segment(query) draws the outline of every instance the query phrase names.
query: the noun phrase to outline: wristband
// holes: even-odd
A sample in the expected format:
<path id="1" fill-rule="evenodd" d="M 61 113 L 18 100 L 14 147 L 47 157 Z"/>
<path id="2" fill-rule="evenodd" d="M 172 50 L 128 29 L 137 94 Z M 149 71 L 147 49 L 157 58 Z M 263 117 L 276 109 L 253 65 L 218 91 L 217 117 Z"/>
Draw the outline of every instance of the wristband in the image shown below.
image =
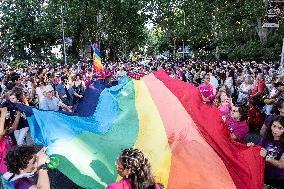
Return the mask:
<path id="1" fill-rule="evenodd" d="M 47 170 L 48 167 L 46 163 L 44 164 L 43 164 L 38 167 L 37 166 L 37 171 L 42 170 Z"/>

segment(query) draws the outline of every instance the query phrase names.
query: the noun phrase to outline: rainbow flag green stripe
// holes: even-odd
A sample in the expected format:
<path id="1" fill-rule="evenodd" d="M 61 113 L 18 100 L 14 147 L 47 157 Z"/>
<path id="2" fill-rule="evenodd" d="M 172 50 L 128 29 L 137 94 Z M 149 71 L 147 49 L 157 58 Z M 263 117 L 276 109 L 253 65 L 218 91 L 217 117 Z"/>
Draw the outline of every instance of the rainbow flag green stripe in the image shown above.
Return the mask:
<path id="1" fill-rule="evenodd" d="M 118 98 L 118 113 L 115 121 L 107 133 L 103 135 L 87 132 L 81 134 L 65 144 L 63 144 L 56 149 L 56 156 L 60 157 L 60 165 L 58 169 L 67 176 L 75 183 L 85 188 L 104 188 L 109 183 L 115 181 L 118 175 L 117 175 L 115 163 L 118 156 L 122 149 L 129 148 L 133 146 L 136 141 L 138 133 L 138 124 L 137 113 L 135 107 L 135 93 L 132 80 L 125 85 Z"/>

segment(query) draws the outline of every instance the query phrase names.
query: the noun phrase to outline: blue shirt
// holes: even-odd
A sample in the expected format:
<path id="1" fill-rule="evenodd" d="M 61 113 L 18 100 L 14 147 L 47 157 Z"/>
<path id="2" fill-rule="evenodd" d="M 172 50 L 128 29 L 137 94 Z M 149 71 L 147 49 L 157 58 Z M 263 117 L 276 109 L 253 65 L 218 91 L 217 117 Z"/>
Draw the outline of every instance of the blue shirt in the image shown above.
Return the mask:
<path id="1" fill-rule="evenodd" d="M 60 98 L 64 103 L 64 104 L 68 105 L 72 105 L 72 100 L 74 92 L 73 88 L 71 87 L 70 86 L 67 90 L 69 94 L 70 98 L 68 100 L 66 92 L 65 87 L 62 83 L 58 84 L 56 87 L 56 91 L 57 91 Z"/>

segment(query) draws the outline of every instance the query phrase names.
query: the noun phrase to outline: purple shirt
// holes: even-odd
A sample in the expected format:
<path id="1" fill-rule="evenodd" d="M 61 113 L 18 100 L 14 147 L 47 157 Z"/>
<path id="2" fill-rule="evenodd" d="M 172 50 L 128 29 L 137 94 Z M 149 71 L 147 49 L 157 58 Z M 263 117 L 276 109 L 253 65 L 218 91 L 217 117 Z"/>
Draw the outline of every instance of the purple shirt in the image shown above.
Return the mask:
<path id="1" fill-rule="evenodd" d="M 16 180 L 14 185 L 14 189 L 29 189 L 31 186 L 36 185 L 33 179 L 32 178 L 28 178 L 24 177 L 25 178 L 21 178 Z"/>
<path id="2" fill-rule="evenodd" d="M 272 158 L 276 160 L 280 160 L 281 157 L 284 152 L 284 148 L 280 145 L 279 141 L 265 139 L 261 139 L 259 143 L 259 145 L 266 149 L 267 151 L 267 156 L 265 157 L 269 157 Z M 265 178 L 272 179 L 280 180 L 284 180 L 284 169 L 280 169 L 268 163 L 266 163 L 265 166 Z"/>
<path id="3" fill-rule="evenodd" d="M 271 123 L 278 115 L 270 115 L 265 119 L 264 123 L 267 128 Z"/>
<path id="4" fill-rule="evenodd" d="M 33 178 L 31 176 L 30 178 L 26 177 L 19 178 L 15 178 L 13 177 L 18 177 L 22 175 L 13 176 L 12 173 L 7 172 L 1 177 L 2 181 L 3 187 L 9 189 L 29 189 L 31 186 L 36 185 L 36 184 Z"/>

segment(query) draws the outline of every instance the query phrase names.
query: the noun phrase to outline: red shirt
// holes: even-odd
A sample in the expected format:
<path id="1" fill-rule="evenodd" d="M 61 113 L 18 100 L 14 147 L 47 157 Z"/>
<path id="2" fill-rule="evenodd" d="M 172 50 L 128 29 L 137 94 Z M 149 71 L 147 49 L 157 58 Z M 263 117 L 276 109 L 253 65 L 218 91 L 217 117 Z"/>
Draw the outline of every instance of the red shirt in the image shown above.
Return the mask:
<path id="1" fill-rule="evenodd" d="M 256 129 L 260 129 L 262 126 L 264 122 L 264 118 L 261 113 L 257 108 L 253 107 L 249 109 L 248 114 L 248 123 L 250 127 Z"/>
<path id="2" fill-rule="evenodd" d="M 169 75 L 173 74 L 172 73 L 171 71 L 167 70 L 166 69 L 166 73 Z"/>
<path id="3" fill-rule="evenodd" d="M 127 72 L 127 74 L 126 75 L 131 78 L 132 78 L 133 74 L 132 72 Z"/>
<path id="4" fill-rule="evenodd" d="M 136 80 L 140 80 L 140 76 L 138 72 L 137 74 L 134 75 L 134 79 Z"/>
<path id="5" fill-rule="evenodd" d="M 142 72 L 138 74 L 141 76 L 139 77 L 143 77 L 147 74 L 143 72 Z"/>
<path id="6" fill-rule="evenodd" d="M 114 71 L 113 69 L 111 72 L 112 75 L 115 75 L 116 73 L 115 69 Z"/>
<path id="7" fill-rule="evenodd" d="M 105 77 L 109 77 L 111 74 L 110 70 L 109 69 L 105 69 L 104 71 L 105 75 Z"/>
<path id="8" fill-rule="evenodd" d="M 88 75 L 88 77 L 86 77 L 82 80 L 85 82 L 85 86 L 88 87 L 91 83 L 91 79 Z"/>
<path id="9" fill-rule="evenodd" d="M 183 79 L 183 73 L 184 72 L 180 71 L 178 73 L 178 79 L 181 80 Z"/>
<path id="10" fill-rule="evenodd" d="M 250 95 L 254 95 L 259 92 L 263 92 L 265 88 L 265 82 L 264 81 L 261 81 L 257 82 L 257 83 L 252 90 Z"/>

